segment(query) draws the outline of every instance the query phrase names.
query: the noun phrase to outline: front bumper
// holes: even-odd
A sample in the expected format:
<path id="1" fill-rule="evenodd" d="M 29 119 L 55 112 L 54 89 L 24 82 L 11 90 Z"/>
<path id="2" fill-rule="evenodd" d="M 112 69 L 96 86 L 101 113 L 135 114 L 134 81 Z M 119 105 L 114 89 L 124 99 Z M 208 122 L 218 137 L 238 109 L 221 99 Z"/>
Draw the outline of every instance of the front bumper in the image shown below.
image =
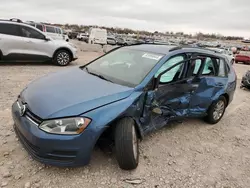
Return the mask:
<path id="1" fill-rule="evenodd" d="M 59 135 L 49 134 L 43 131 L 38 128 L 38 124 L 34 121 L 25 113 L 22 117 L 20 114 L 20 110 L 16 101 L 12 106 L 12 115 L 14 122 L 14 129 L 17 135 L 25 148 L 32 157 L 38 161 L 50 165 L 70 167 L 77 166 L 81 166 L 85 165 L 89 163 L 91 154 L 97 138 L 93 136 L 94 134 L 91 129 L 86 129 L 82 134 L 78 135 Z"/>

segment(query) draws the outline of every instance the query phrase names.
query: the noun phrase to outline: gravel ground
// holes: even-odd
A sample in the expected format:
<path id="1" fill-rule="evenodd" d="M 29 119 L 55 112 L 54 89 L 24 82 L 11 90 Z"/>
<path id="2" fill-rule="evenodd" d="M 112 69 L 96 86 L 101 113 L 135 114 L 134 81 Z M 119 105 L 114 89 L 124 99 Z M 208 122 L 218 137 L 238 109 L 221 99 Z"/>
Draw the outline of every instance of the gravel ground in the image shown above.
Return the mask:
<path id="1" fill-rule="evenodd" d="M 9 64 L 0 64 L 0 187 L 42 187 L 46 188 L 91 187 L 150 187 L 154 188 L 169 187 L 178 187 L 183 188 L 188 187 L 235 188 L 240 187 L 245 188 L 250 186 L 250 118 L 249 114 L 250 108 L 250 91 L 239 89 L 239 83 L 233 102 L 228 108 L 223 119 L 216 125 L 212 126 L 205 123 L 201 120 L 186 120 L 181 123 L 173 123 L 159 131 L 148 136 L 140 144 L 140 163 L 136 170 L 127 172 L 120 169 L 117 164 L 114 155 L 108 155 L 96 149 L 93 153 L 91 162 L 88 166 L 79 168 L 61 168 L 46 166 L 33 160 L 22 147 L 15 135 L 12 126 L 13 124 L 10 109 L 13 102 L 22 89 L 30 82 L 35 79 L 48 73 L 60 70 L 65 68 L 58 67 L 48 64 Z M 102 54 L 102 49 L 97 46 L 90 47 L 82 42 L 75 42 L 80 48 L 79 59 L 70 66 L 75 66 L 83 64 Z M 249 67 L 245 65 L 236 64 L 235 67 L 239 80 Z"/>

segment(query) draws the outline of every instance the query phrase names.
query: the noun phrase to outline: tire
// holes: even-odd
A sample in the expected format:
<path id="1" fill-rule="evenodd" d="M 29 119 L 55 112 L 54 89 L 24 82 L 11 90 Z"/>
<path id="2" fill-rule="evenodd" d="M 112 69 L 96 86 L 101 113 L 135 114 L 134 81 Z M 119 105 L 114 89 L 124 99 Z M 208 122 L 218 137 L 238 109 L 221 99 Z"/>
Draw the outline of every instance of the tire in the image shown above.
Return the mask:
<path id="1" fill-rule="evenodd" d="M 115 148 L 116 158 L 120 168 L 124 170 L 131 170 L 135 169 L 138 165 L 139 161 L 139 154 L 138 139 L 135 126 L 133 119 L 129 118 L 127 118 L 120 120 L 117 124 L 115 130 Z"/>
<path id="2" fill-rule="evenodd" d="M 66 66 L 71 62 L 72 58 L 70 52 L 66 50 L 60 50 L 57 52 L 56 53 L 54 57 L 54 63 L 57 65 L 62 66 Z"/>
<path id="3" fill-rule="evenodd" d="M 208 110 L 207 115 L 205 118 L 205 121 L 210 124 L 215 124 L 219 122 L 223 116 L 227 105 L 227 101 L 225 97 L 224 96 L 220 96 L 216 101 L 212 103 Z M 216 117 L 216 112 L 215 112 L 219 107 L 220 106 L 222 106 L 223 104 L 223 108 L 221 107 L 221 109 L 219 113 L 217 112 L 218 117 L 217 115 Z"/>
<path id="4" fill-rule="evenodd" d="M 238 64 L 238 61 L 235 61 L 236 64 Z"/>

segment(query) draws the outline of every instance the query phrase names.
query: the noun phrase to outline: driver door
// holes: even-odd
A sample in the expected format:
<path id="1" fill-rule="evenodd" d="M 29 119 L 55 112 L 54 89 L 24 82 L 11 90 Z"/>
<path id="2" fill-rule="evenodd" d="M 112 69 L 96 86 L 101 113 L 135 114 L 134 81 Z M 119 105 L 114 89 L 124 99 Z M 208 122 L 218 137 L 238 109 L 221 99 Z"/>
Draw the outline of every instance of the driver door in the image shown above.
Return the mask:
<path id="1" fill-rule="evenodd" d="M 155 76 L 156 84 L 156 89 L 146 92 L 146 99 L 144 111 L 144 114 L 143 114 L 145 122 L 148 126 L 145 127 L 145 132 L 150 131 L 161 128 L 166 125 L 169 119 L 176 119 L 187 116 L 189 111 L 189 105 L 192 95 L 199 85 L 198 83 L 194 81 L 197 78 L 188 76 L 188 71 L 190 68 L 190 60 L 194 61 L 198 59 L 202 61 L 199 57 L 191 59 L 187 59 L 187 57 L 184 53 L 173 57 L 168 60 L 158 71 Z"/>
<path id="2" fill-rule="evenodd" d="M 54 49 L 50 47 L 52 47 L 52 45 L 50 45 L 51 41 L 47 41 L 45 40 L 45 36 L 40 32 L 30 27 L 25 26 L 21 26 L 21 33 L 23 38 L 24 44 L 23 42 L 23 47 L 25 59 L 27 61 L 45 61 L 50 60 L 50 59 L 52 56 L 51 52 L 52 53 Z"/>

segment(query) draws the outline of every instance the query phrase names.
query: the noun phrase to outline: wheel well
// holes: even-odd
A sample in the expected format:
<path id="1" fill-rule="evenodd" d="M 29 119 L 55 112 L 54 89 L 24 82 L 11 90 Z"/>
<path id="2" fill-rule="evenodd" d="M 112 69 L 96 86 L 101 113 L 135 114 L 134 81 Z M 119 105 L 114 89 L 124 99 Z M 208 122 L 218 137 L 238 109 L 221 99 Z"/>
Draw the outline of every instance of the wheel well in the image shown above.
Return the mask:
<path id="1" fill-rule="evenodd" d="M 72 51 L 67 48 L 60 48 L 56 50 L 53 55 L 53 59 L 54 59 L 57 52 L 61 50 L 65 50 L 65 51 L 69 52 L 71 60 L 72 60 L 73 56 L 73 53 L 71 52 Z"/>
<path id="2" fill-rule="evenodd" d="M 226 107 L 228 105 L 229 101 L 229 95 L 226 93 L 221 96 L 224 96 L 226 99 L 226 103 L 227 101 Z"/>
<path id="3" fill-rule="evenodd" d="M 98 143 L 99 142 L 104 140 L 108 140 L 112 142 L 114 141 L 115 125 L 116 127 L 117 122 L 124 118 L 130 118 L 134 120 L 132 121 L 134 121 L 137 134 L 139 139 L 142 139 L 143 138 L 143 134 L 142 136 L 140 129 L 139 131 L 139 126 L 135 120 L 134 119 L 135 118 L 129 117 L 122 117 L 120 118 L 119 118 L 115 120 L 108 125 L 107 126 L 107 127 L 102 133 L 99 137 L 96 143 L 97 145 Z"/>

